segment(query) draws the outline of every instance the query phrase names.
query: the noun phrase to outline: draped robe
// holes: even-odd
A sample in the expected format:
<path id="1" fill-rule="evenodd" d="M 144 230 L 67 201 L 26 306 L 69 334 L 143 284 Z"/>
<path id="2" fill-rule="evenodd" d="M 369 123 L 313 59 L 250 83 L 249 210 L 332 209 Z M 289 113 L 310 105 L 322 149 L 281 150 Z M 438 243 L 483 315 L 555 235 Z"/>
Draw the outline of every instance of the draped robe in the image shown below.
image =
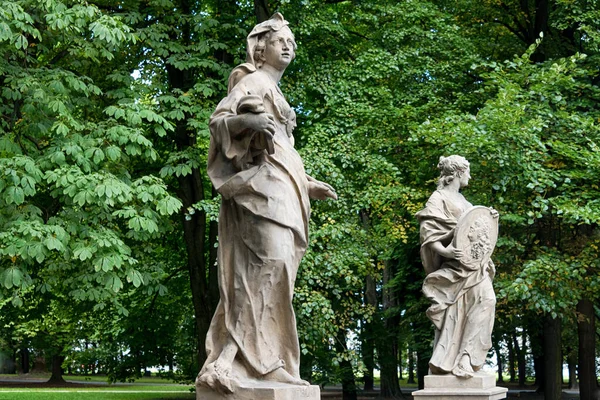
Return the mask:
<path id="1" fill-rule="evenodd" d="M 449 373 L 455 368 L 464 354 L 468 355 L 472 366 L 475 371 L 479 370 L 485 362 L 487 354 L 492 345 L 491 338 L 494 321 L 496 299 L 492 285 L 492 277 L 490 272 L 493 268 L 493 264 L 476 264 L 460 262 L 456 260 L 446 259 L 431 249 L 430 244 L 439 241 L 445 246 L 451 243 L 454 229 L 461 214 L 473 206 L 459 193 L 460 202 L 449 198 L 443 190 L 437 190 L 431 196 L 424 209 L 415 214 L 420 223 L 421 258 L 427 275 L 423 283 L 422 291 L 432 303 L 426 314 L 435 326 L 435 336 L 433 353 L 429 364 L 431 372 L 435 374 Z"/>
<path id="2" fill-rule="evenodd" d="M 207 173 L 222 198 L 218 227 L 219 240 L 218 256 L 220 300 L 207 336 L 206 345 L 208 358 L 205 367 L 219 356 L 228 336 L 232 337 L 239 349 L 233 365 L 232 375 L 238 379 L 260 377 L 278 368 L 283 368 L 295 378 L 299 378 L 299 361 L 300 355 L 295 316 L 292 306 L 294 283 L 300 261 L 307 248 L 309 213 L 308 181 L 301 158 L 294 148 L 291 130 L 295 124 L 295 115 L 278 87 L 263 74 L 251 71 L 234 84 L 227 97 L 223 99 L 211 117 L 210 126 L 211 138 Z M 236 137 L 229 131 L 228 120 L 237 114 L 242 99 L 247 95 L 259 96 L 265 111 L 275 116 L 276 133 L 273 138 L 273 153 L 269 154 L 264 148 L 265 140 L 261 133 L 246 131 Z"/>

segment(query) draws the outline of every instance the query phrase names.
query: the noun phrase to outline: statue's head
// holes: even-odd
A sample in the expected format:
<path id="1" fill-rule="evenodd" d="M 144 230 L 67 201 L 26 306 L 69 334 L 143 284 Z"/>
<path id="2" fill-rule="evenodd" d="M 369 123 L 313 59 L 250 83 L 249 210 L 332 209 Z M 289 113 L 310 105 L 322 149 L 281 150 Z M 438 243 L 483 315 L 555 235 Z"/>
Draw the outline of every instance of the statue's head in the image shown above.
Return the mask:
<path id="1" fill-rule="evenodd" d="M 255 26 L 248 36 L 247 39 L 247 49 L 246 62 L 252 64 L 257 68 L 260 68 L 264 62 L 264 53 L 272 34 L 276 32 L 284 33 L 292 38 L 292 44 L 293 54 L 295 57 L 296 44 L 293 39 L 294 37 L 288 25 L 288 23 L 280 13 L 275 13 L 271 18 Z"/>
<path id="2" fill-rule="evenodd" d="M 470 169 L 469 162 L 464 157 L 457 155 L 452 155 L 447 157 L 441 156 L 439 160 L 438 167 L 440 171 L 440 176 L 438 182 L 438 190 L 446 186 L 455 179 L 461 180 L 461 186 L 466 186 L 470 177 Z"/>
<path id="3" fill-rule="evenodd" d="M 275 13 L 270 19 L 255 26 L 248 36 L 247 39 L 246 62 L 234 68 L 230 75 L 228 85 L 228 93 L 230 93 L 240 80 L 245 76 L 261 68 L 265 63 L 271 65 L 277 69 L 284 70 L 295 57 L 296 44 L 292 33 L 288 26 L 288 23 L 280 13 Z"/>

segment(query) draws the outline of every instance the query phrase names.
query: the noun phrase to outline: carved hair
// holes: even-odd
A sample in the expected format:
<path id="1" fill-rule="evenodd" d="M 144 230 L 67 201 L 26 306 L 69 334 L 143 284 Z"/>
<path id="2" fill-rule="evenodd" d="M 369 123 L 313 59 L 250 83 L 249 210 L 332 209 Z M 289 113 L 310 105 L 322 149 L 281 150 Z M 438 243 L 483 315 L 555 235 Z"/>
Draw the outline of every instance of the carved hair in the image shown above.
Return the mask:
<path id="1" fill-rule="evenodd" d="M 257 68 L 261 68 L 264 62 L 264 56 L 263 56 L 266 45 L 273 31 L 267 31 L 259 36 L 257 42 L 256 46 L 254 49 L 253 58 L 254 64 Z"/>
<path id="2" fill-rule="evenodd" d="M 288 23 L 280 13 L 275 13 L 271 18 L 255 26 L 247 38 L 247 53 L 246 62 L 252 64 L 257 68 L 260 68 L 264 62 L 263 55 L 267 43 L 272 33 L 280 30 L 288 26 Z M 294 40 L 293 48 L 295 51 L 297 47 Z"/>
<path id="3" fill-rule="evenodd" d="M 452 155 L 448 157 L 441 156 L 439 160 L 438 167 L 440 171 L 440 176 L 438 182 L 438 190 L 446 186 L 457 177 L 460 178 L 467 171 L 469 167 L 469 163 L 464 157 L 457 155 Z"/>
<path id="4" fill-rule="evenodd" d="M 263 65 L 264 61 L 263 53 L 272 32 L 277 32 L 289 24 L 280 13 L 275 13 L 271 18 L 255 26 L 247 37 L 246 58 L 246 62 L 234 68 L 230 75 L 228 85 L 228 93 L 230 93 L 240 80 L 245 76 L 254 72 Z M 294 40 L 293 49 L 296 50 L 296 44 Z"/>
<path id="5" fill-rule="evenodd" d="M 271 30 L 259 35 L 257 43 L 254 49 L 253 60 L 256 68 L 261 68 L 265 60 L 263 55 L 267 44 L 271 36 L 275 30 Z M 292 46 L 295 53 L 297 46 L 294 40 Z M 292 36 L 293 38 L 293 33 Z"/>

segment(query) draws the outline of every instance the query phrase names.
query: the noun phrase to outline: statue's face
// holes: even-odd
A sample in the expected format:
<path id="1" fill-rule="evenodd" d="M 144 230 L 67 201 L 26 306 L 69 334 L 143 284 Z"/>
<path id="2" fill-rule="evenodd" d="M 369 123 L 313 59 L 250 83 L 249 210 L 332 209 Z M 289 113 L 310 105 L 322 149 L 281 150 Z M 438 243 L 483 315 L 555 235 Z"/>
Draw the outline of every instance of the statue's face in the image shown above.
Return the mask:
<path id="1" fill-rule="evenodd" d="M 470 172 L 470 168 L 467 168 L 466 170 L 460 178 L 460 188 L 468 186 L 469 181 L 471 178 Z"/>
<path id="2" fill-rule="evenodd" d="M 473 242 L 477 241 L 479 234 L 480 229 L 476 228 L 475 226 L 471 226 L 469 230 L 468 237 L 469 241 L 472 242 Z"/>
<path id="3" fill-rule="evenodd" d="M 282 70 L 286 68 L 291 62 L 295 56 L 295 52 L 294 50 L 295 44 L 294 37 L 290 29 L 286 26 L 279 30 L 271 32 L 267 41 L 263 55 L 265 64 L 269 64 L 277 69 Z"/>

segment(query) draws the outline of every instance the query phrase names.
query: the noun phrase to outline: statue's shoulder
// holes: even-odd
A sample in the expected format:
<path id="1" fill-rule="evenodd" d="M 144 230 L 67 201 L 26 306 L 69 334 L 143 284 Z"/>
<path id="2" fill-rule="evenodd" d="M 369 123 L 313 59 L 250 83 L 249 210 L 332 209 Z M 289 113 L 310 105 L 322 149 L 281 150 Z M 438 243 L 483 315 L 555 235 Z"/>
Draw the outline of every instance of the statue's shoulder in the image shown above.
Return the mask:
<path id="1" fill-rule="evenodd" d="M 433 192 L 430 196 L 426 204 L 426 207 L 432 205 L 438 205 L 443 203 L 447 200 L 447 196 L 440 190 L 438 189 Z"/>
<path id="2" fill-rule="evenodd" d="M 433 218 L 434 219 L 438 218 L 445 215 L 448 208 L 447 202 L 450 201 L 445 194 L 440 190 L 435 190 L 430 196 L 426 203 L 424 208 L 415 215 L 419 221 Z"/>
<path id="3" fill-rule="evenodd" d="M 428 217 L 431 215 L 432 207 L 434 207 L 441 203 L 441 195 L 438 190 L 435 190 L 430 196 L 425 204 L 424 208 L 415 214 L 415 216 L 419 219 L 423 219 Z"/>
<path id="4" fill-rule="evenodd" d="M 248 63 L 244 63 L 239 65 L 232 70 L 229 76 L 228 83 L 228 93 L 229 93 L 240 84 L 249 76 L 256 72 L 256 67 L 252 64 Z"/>
<path id="5" fill-rule="evenodd" d="M 235 90 L 233 89 L 243 90 L 245 94 L 259 94 L 265 90 L 271 83 L 264 73 L 262 73 L 251 64 L 245 63 L 235 68 L 232 71 L 229 78 L 228 92 Z"/>

